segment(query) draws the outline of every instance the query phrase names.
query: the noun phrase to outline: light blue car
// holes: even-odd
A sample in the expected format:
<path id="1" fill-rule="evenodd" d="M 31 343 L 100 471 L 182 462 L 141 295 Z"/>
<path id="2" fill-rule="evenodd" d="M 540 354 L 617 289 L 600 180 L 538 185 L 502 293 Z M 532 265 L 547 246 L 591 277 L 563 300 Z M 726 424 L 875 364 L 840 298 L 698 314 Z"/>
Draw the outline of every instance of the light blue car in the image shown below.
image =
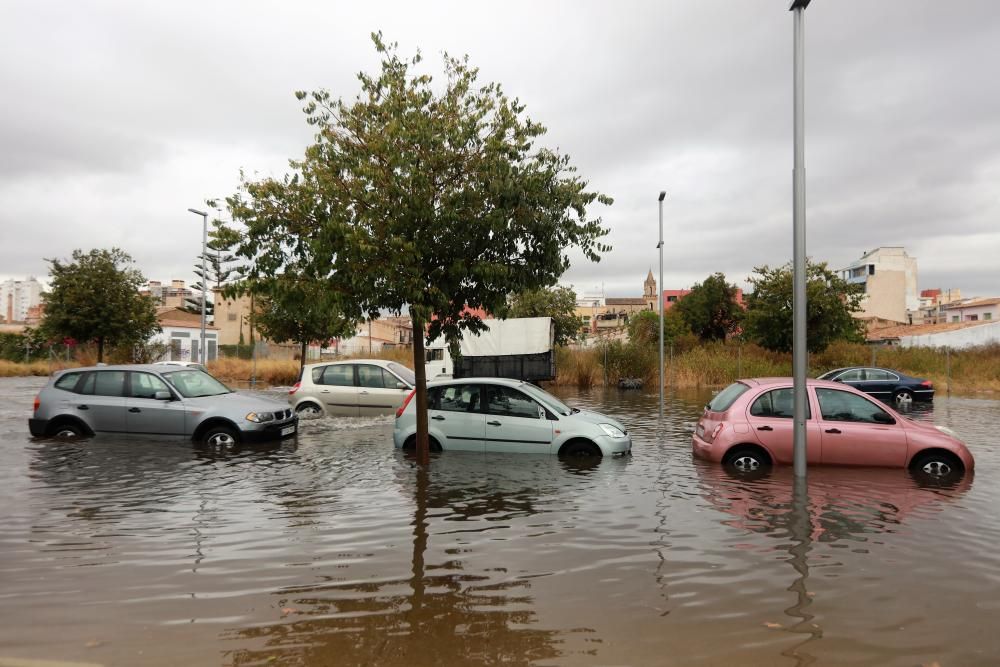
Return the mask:
<path id="1" fill-rule="evenodd" d="M 564 456 L 610 456 L 630 453 L 632 443 L 625 426 L 617 420 L 602 414 L 568 407 L 553 395 L 527 382 L 498 378 L 465 378 L 428 382 L 428 427 L 431 451 L 456 450 L 478 452 L 505 452 L 549 454 Z M 416 403 L 413 392 L 397 412 L 393 436 L 395 448 L 412 449 L 416 440 Z"/>

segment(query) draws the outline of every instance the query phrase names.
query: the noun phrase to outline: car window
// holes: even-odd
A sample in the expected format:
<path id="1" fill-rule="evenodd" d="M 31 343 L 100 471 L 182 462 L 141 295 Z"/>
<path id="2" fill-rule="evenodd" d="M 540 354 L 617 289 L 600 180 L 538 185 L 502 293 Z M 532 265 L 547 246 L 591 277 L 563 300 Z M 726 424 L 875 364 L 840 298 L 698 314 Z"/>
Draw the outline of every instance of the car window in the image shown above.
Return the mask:
<path id="1" fill-rule="evenodd" d="M 57 388 L 68 391 L 75 391 L 76 385 L 82 375 L 78 371 L 64 374 L 58 378 L 54 385 L 55 388 Z"/>
<path id="2" fill-rule="evenodd" d="M 388 378 L 384 376 L 389 373 L 384 373 L 382 367 L 369 364 L 360 364 L 357 366 L 359 386 L 373 388 L 395 388 L 395 377 L 390 384 Z"/>
<path id="3" fill-rule="evenodd" d="M 487 386 L 487 412 L 492 415 L 501 415 L 536 419 L 540 418 L 538 404 L 522 392 L 506 386 Z"/>
<path id="4" fill-rule="evenodd" d="M 416 378 L 414 372 L 407 367 L 391 361 L 388 365 L 389 369 L 405 382 L 411 386 L 415 386 L 416 382 Z"/>
<path id="5" fill-rule="evenodd" d="M 892 374 L 885 370 L 873 369 L 868 369 L 866 375 L 867 380 L 872 381 L 892 381 L 898 379 Z"/>
<path id="6" fill-rule="evenodd" d="M 229 388 L 210 375 L 194 369 L 184 369 L 186 370 L 173 371 L 162 374 L 167 382 L 173 385 L 181 395 L 187 398 L 193 398 L 226 394 L 232 392 Z"/>
<path id="7" fill-rule="evenodd" d="M 480 386 L 473 384 L 460 384 L 435 387 L 429 390 L 429 409 L 452 412 L 479 412 L 480 402 Z"/>
<path id="8" fill-rule="evenodd" d="M 155 375 L 149 373 L 133 372 L 130 375 L 130 396 L 136 398 L 147 398 L 151 399 L 155 398 L 156 392 L 170 392 L 169 387 L 165 382 Z"/>
<path id="9" fill-rule="evenodd" d="M 854 369 L 852 370 L 846 371 L 840 375 L 838 379 L 841 381 L 864 381 L 866 378 L 864 369 Z"/>
<path id="10" fill-rule="evenodd" d="M 749 386 L 739 382 L 735 382 L 722 390 L 707 404 L 708 409 L 715 412 L 721 412 L 726 410 L 744 393 L 749 390 Z"/>
<path id="11" fill-rule="evenodd" d="M 817 388 L 816 393 L 821 408 L 822 418 L 827 421 L 878 423 L 873 417 L 878 413 L 886 413 L 883 409 L 873 402 L 867 399 L 852 393 L 833 389 Z"/>
<path id="12" fill-rule="evenodd" d="M 124 387 L 125 371 L 97 371 L 88 373 L 81 388 L 80 393 L 87 395 L 107 396 L 120 397 L 124 395 Z"/>
<path id="13" fill-rule="evenodd" d="M 354 364 L 338 364 L 323 367 L 322 378 L 318 384 L 337 386 L 354 386 Z"/>
<path id="14" fill-rule="evenodd" d="M 783 388 L 766 392 L 757 398 L 749 409 L 752 416 L 765 417 L 786 418 L 790 419 L 794 417 L 793 388 Z M 806 410 L 806 419 L 811 418 L 810 409 L 807 401 Z"/>

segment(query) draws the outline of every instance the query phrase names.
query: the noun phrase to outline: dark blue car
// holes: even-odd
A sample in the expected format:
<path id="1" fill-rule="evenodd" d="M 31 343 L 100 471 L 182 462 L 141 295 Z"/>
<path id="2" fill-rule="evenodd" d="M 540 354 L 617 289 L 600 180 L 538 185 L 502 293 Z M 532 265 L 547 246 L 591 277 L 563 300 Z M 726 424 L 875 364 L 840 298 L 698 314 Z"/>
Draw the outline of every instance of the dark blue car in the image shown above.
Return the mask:
<path id="1" fill-rule="evenodd" d="M 886 403 L 905 404 L 914 401 L 932 401 L 934 394 L 933 383 L 929 380 L 908 376 L 897 371 L 873 367 L 850 367 L 832 370 L 820 375 L 818 379 L 844 383 L 873 396 Z"/>

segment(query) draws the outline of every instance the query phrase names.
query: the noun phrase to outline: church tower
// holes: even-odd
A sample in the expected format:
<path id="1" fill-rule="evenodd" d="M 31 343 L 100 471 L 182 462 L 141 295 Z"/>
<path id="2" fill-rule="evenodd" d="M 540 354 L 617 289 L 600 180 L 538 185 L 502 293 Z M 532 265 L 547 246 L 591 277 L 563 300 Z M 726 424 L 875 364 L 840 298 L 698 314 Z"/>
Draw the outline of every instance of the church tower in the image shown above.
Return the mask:
<path id="1" fill-rule="evenodd" d="M 644 298 L 646 301 L 648 307 L 653 310 L 656 310 L 656 303 L 657 285 L 651 270 L 650 269 L 644 283 Z"/>

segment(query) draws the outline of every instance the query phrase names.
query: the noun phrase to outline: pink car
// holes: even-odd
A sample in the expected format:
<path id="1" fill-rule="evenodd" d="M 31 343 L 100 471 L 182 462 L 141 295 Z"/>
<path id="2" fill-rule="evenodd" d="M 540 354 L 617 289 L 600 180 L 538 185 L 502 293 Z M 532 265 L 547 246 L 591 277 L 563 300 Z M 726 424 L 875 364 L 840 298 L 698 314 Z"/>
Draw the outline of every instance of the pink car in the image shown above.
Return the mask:
<path id="1" fill-rule="evenodd" d="M 807 463 L 908 468 L 936 477 L 953 478 L 974 469 L 974 459 L 966 446 L 948 429 L 908 419 L 859 391 L 841 383 L 808 379 Z M 791 378 L 756 378 L 737 381 L 718 393 L 706 407 L 696 426 L 692 445 L 694 456 L 731 466 L 740 471 L 753 471 L 772 464 L 791 464 L 793 460 L 793 391 Z"/>

